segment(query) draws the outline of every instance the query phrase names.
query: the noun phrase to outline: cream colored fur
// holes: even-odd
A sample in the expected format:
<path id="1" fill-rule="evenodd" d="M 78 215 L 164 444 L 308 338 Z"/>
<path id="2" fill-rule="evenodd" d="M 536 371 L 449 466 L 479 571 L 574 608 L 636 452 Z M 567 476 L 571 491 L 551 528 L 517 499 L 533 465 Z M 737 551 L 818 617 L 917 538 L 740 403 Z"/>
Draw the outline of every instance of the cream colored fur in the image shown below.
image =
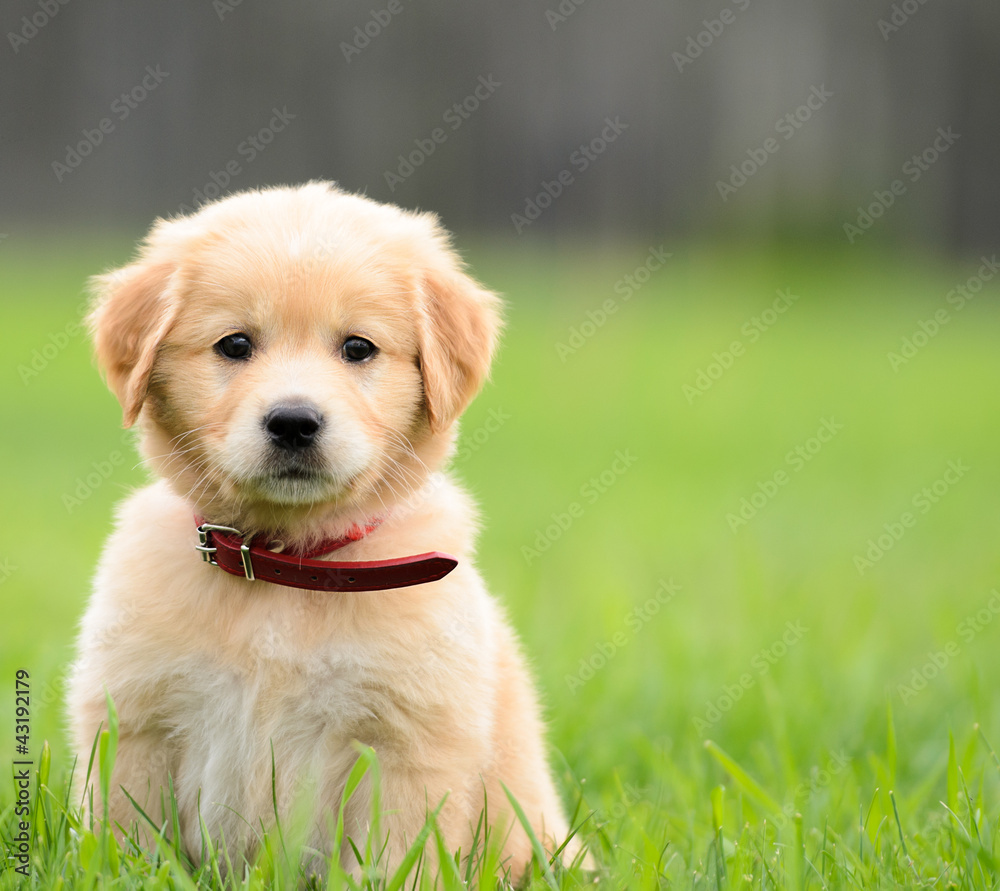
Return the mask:
<path id="1" fill-rule="evenodd" d="M 82 627 L 68 702 L 79 764 L 86 765 L 110 692 L 120 717 L 120 738 L 109 810 L 123 828 L 142 821 L 119 788 L 124 787 L 159 822 L 162 790 L 173 780 L 186 849 L 197 859 L 201 849 L 198 809 L 215 839 L 224 836 L 232 852 L 253 855 L 255 832 L 273 823 L 271 776 L 273 750 L 280 815 L 299 797 L 313 801 L 313 845 L 328 851 L 325 813 L 336 809 L 359 742 L 372 746 L 380 759 L 388 867 L 398 862 L 431 811 L 448 795 L 440 820 L 449 850 L 468 852 L 484 796 L 515 876 L 532 855 L 526 835 L 512 819 L 501 782 L 512 791 L 549 849 L 562 842 L 568 829 L 548 770 L 538 705 L 512 630 L 472 564 L 476 517 L 468 497 L 441 470 L 453 446 L 456 419 L 484 380 L 499 331 L 498 300 L 465 275 L 433 216 L 410 214 L 315 183 L 299 188 L 246 193 L 211 204 L 193 216 L 157 223 L 133 265 L 97 279 L 93 325 L 97 355 L 129 423 L 139 419 L 143 457 L 162 478 L 124 501 L 103 556 Z M 383 559 L 437 550 L 457 556 L 459 567 L 441 581 L 405 589 L 366 593 L 315 593 L 236 578 L 200 560 L 194 513 L 216 522 L 306 545 L 376 515 L 385 519 L 375 533 L 335 553 L 336 560 Z M 314 399 L 331 423 L 323 446 L 329 477 L 294 487 L 268 479 L 260 418 L 270 403 L 297 397 Z M 213 350 L 220 337 L 249 329 L 259 346 L 248 363 L 232 363 Z M 364 368 L 345 364 L 338 352 L 342 337 L 354 333 L 372 339 L 380 351 Z M 370 785 L 364 785 L 349 807 L 347 826 L 360 848 L 368 826 Z"/>

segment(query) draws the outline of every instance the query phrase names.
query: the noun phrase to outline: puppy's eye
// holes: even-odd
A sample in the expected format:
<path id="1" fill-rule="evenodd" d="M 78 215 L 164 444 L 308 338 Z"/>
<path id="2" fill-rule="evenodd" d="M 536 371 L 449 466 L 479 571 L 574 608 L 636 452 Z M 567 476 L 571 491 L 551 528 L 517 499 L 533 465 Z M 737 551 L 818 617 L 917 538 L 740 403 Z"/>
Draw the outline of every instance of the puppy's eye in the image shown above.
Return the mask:
<path id="1" fill-rule="evenodd" d="M 235 359 L 248 359 L 252 351 L 252 344 L 249 338 L 244 333 L 237 333 L 226 336 L 216 343 L 215 347 L 218 352 L 226 358 Z"/>
<path id="2" fill-rule="evenodd" d="M 362 362 L 372 357 L 377 351 L 375 345 L 366 339 L 358 337 L 350 337 L 345 342 L 342 348 L 342 354 L 345 360 L 352 362 Z"/>

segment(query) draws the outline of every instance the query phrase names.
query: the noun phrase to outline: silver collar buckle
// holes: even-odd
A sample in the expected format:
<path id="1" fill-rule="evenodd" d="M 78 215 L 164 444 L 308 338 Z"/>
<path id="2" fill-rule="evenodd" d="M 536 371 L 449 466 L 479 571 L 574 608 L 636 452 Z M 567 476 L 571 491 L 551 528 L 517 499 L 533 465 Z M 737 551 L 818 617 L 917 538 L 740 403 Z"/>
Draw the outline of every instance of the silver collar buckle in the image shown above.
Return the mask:
<path id="1" fill-rule="evenodd" d="M 210 534 L 215 531 L 229 533 L 241 539 L 240 551 L 245 577 L 250 581 L 256 580 L 251 559 L 250 548 L 246 543 L 242 532 L 232 527 L 203 523 L 198 526 L 199 544 L 194 547 L 201 553 L 203 560 L 213 565 L 219 565 L 213 556 L 219 550 L 211 544 Z"/>

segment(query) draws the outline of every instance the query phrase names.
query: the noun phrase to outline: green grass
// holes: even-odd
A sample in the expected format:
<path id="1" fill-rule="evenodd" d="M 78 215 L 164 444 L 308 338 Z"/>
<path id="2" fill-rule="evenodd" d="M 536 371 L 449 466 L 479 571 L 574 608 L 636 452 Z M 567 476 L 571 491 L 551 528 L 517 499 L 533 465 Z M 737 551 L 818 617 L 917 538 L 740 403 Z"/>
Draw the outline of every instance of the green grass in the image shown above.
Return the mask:
<path id="1" fill-rule="evenodd" d="M 521 633 L 546 705 L 558 779 L 595 855 L 600 887 L 785 888 L 1000 887 L 1000 765 L 989 744 L 1000 745 L 1000 371 L 998 287 L 991 283 L 960 312 L 944 300 L 979 265 L 857 251 L 776 253 L 670 246 L 675 256 L 570 355 L 556 349 L 615 293 L 614 283 L 645 260 L 649 245 L 602 250 L 483 250 L 473 257 L 477 274 L 510 299 L 509 326 L 492 382 L 466 415 L 457 471 L 484 509 L 479 566 Z M 0 666 L 5 683 L 2 751 L 14 752 L 13 671 L 27 668 L 32 682 L 31 751 L 37 768 L 45 739 L 51 747 L 51 770 L 31 796 L 44 815 L 32 860 L 32 887 L 216 887 L 212 866 L 192 875 L 168 840 L 155 853 L 118 849 L 98 823 L 92 832 L 64 807 L 67 754 L 61 685 L 91 573 L 117 499 L 142 480 L 115 405 L 98 378 L 82 334 L 70 335 L 35 376 L 23 381 L 19 369 L 78 316 L 85 276 L 123 258 L 128 242 L 60 250 L 58 245 L 16 246 L 12 238 L 0 248 L 6 424 L 1 453 L 5 476 L 0 551 L 4 613 Z M 230 872 L 229 887 L 294 886 L 298 855 L 270 845 L 252 869 Z M 887 356 L 942 306 L 951 317 L 914 357 L 894 371 Z M 736 339 L 746 348 L 702 396 L 689 400 L 683 389 Z M 740 331 L 786 288 L 799 297 L 753 344 Z M 909 509 L 915 522 L 861 573 L 855 561 Z M 788 478 L 746 523 L 731 529 L 732 515 L 780 470 Z M 911 502 L 944 476 L 951 461 L 967 468 L 924 513 Z M 442 875 L 445 886 L 492 884 L 493 867 L 486 857 L 478 870 Z M 787 458 L 817 434 L 826 419 L 837 432 L 806 461 Z M 4 843 L 11 840 L 13 785 L 0 787 Z M 563 888 L 594 883 L 577 868 L 548 877 Z M 111 472 L 89 493 L 86 478 L 95 465 Z M 617 451 L 631 457 L 614 473 Z"/>

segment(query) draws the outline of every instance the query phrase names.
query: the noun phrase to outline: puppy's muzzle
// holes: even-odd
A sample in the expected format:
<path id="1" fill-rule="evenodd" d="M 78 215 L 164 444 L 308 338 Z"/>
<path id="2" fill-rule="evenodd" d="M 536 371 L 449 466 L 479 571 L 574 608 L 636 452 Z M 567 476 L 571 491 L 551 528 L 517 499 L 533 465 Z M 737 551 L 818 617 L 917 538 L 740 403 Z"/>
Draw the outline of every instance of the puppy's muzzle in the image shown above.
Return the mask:
<path id="1" fill-rule="evenodd" d="M 275 406 L 264 416 L 263 423 L 267 435 L 274 446 L 288 452 L 303 452 L 313 447 L 323 426 L 323 417 L 316 408 L 308 404 L 280 404 Z"/>

